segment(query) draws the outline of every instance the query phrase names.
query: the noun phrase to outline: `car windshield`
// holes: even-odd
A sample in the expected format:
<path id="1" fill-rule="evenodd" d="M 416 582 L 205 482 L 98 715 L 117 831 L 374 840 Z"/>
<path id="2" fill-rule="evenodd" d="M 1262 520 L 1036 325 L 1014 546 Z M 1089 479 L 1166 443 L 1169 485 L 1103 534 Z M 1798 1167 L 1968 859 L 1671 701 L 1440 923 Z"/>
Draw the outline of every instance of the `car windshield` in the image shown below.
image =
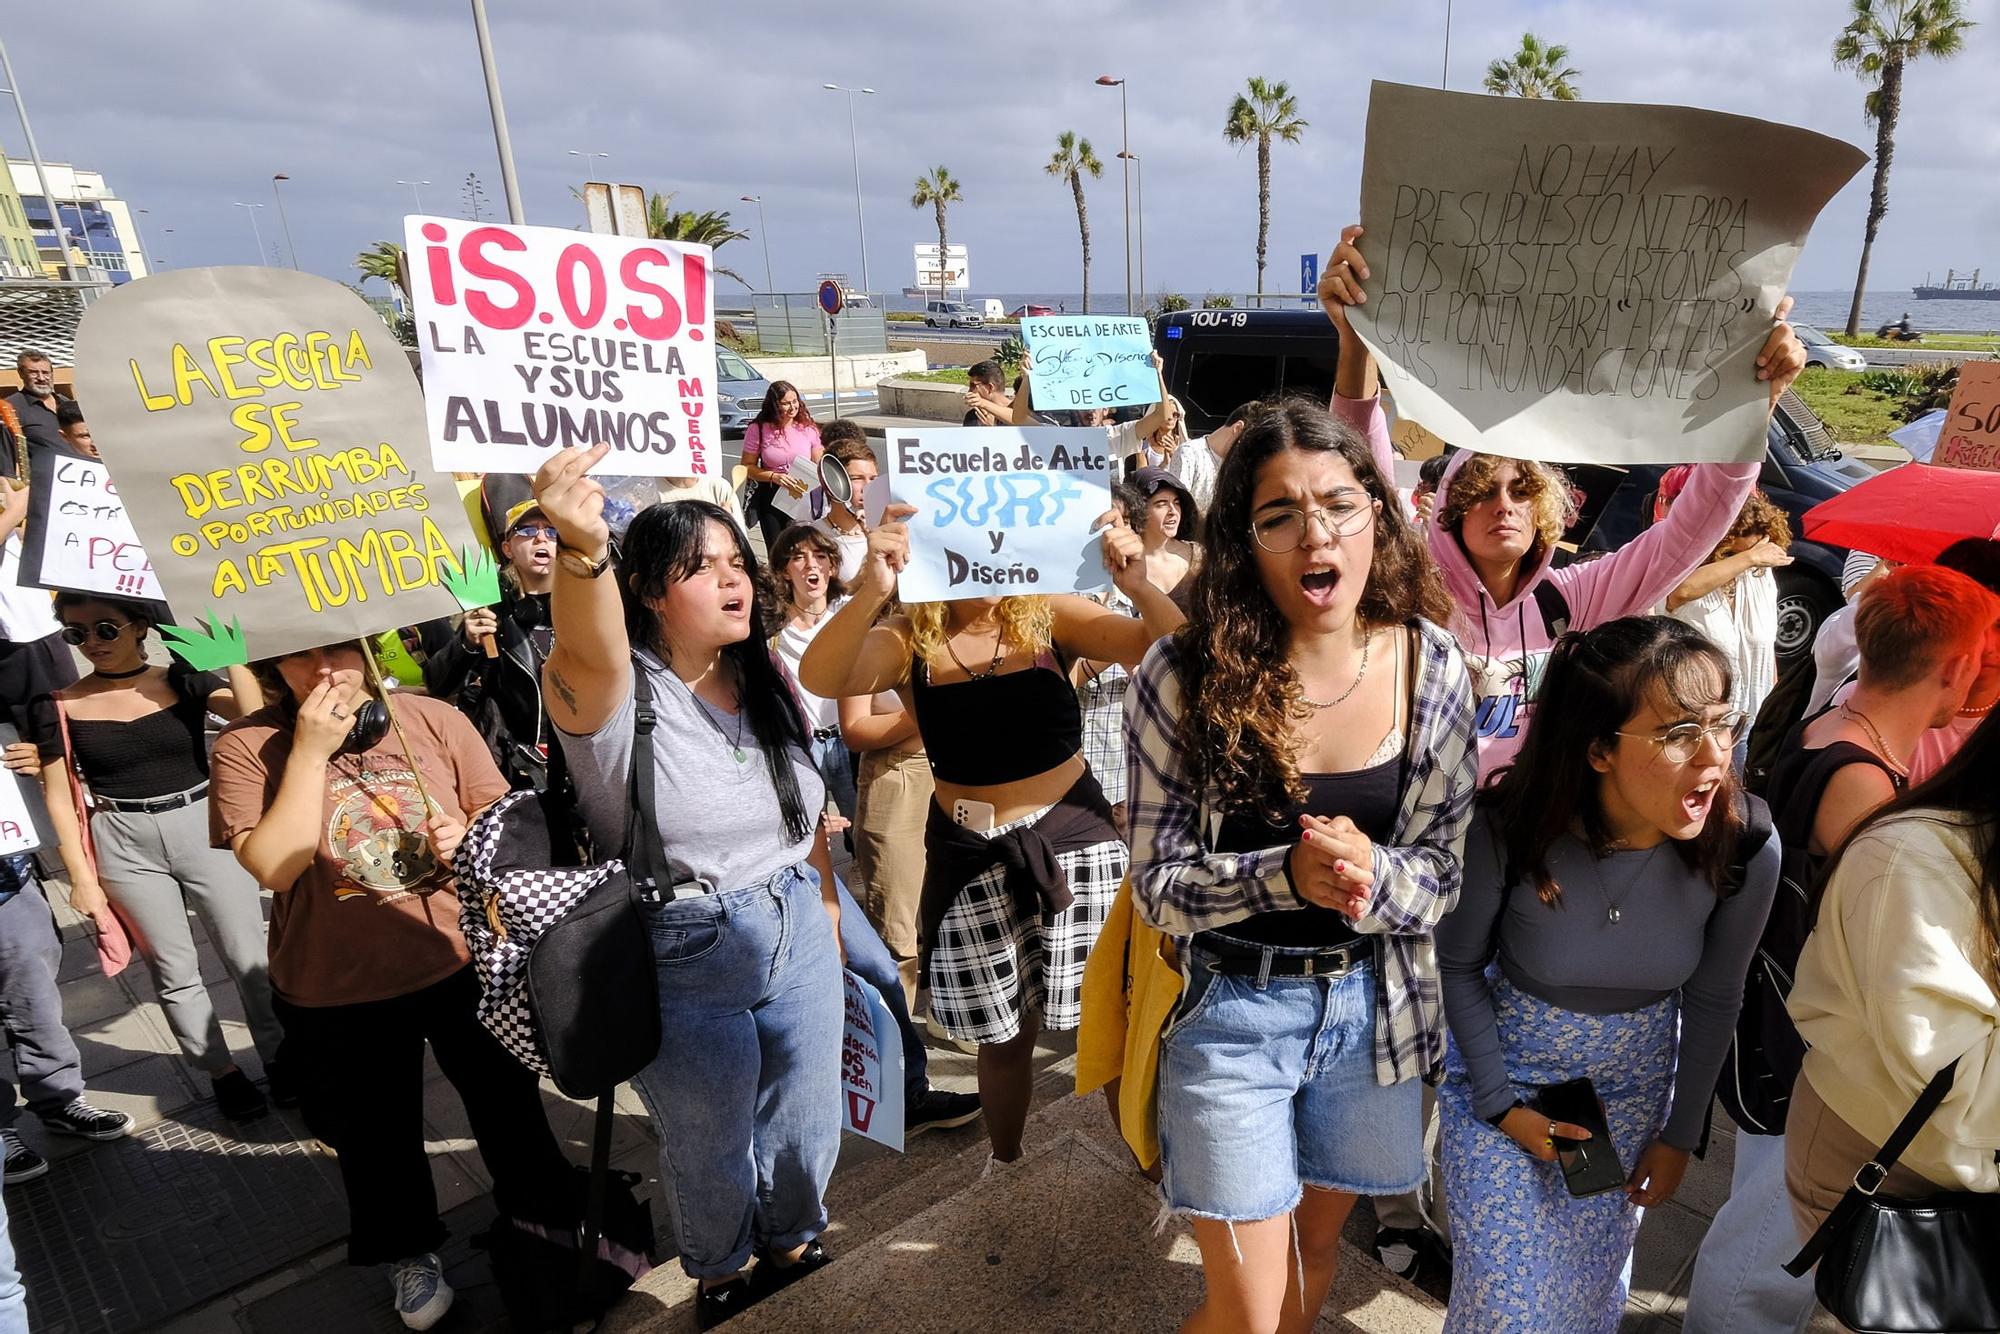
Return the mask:
<path id="1" fill-rule="evenodd" d="M 747 381 L 759 378 L 756 371 L 744 360 L 733 352 L 718 347 L 716 351 L 717 373 L 719 379 L 731 381 Z"/>
<path id="2" fill-rule="evenodd" d="M 1826 334 L 1814 327 L 1801 324 L 1794 324 L 1793 328 L 1798 337 L 1807 345 L 1822 346 L 1831 344 L 1831 340 Z"/>

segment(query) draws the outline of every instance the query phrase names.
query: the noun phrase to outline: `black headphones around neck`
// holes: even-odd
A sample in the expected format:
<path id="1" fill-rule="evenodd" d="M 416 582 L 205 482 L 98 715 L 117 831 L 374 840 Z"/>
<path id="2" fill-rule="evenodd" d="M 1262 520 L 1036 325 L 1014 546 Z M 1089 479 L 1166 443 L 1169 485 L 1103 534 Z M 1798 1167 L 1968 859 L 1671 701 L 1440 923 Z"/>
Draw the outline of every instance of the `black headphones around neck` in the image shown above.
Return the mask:
<path id="1" fill-rule="evenodd" d="M 387 735 L 391 724 L 388 708 L 380 699 L 368 698 L 357 707 L 347 736 L 337 754 L 360 754 L 369 750 Z"/>

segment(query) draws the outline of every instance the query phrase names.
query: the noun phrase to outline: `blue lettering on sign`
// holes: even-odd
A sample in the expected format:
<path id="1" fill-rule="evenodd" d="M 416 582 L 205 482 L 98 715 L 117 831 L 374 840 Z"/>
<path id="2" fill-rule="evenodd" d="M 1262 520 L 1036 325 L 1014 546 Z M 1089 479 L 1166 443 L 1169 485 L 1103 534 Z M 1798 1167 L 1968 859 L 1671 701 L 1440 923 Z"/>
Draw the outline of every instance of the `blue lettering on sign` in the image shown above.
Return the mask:
<path id="1" fill-rule="evenodd" d="M 1052 525 L 1060 520 L 1067 502 L 1084 496 L 1072 477 L 1063 473 L 1024 473 L 940 478 L 926 485 L 925 494 L 938 505 L 931 518 L 935 527 L 966 525 L 978 527 L 1032 527 Z"/>

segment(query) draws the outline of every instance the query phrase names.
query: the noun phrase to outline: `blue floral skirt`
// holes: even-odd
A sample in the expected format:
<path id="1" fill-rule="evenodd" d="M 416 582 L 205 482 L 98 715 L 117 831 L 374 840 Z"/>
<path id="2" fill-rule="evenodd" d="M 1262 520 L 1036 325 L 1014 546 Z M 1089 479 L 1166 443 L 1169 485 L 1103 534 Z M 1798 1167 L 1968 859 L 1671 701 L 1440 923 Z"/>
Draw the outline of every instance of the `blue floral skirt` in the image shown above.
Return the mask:
<path id="1" fill-rule="evenodd" d="M 1621 1189 L 1581 1199 L 1568 1195 L 1558 1164 L 1531 1158 L 1513 1139 L 1473 1115 L 1467 1071 L 1455 1041 L 1448 1046 L 1444 1080 L 1438 1092 L 1444 1180 L 1454 1248 L 1451 1298 L 1444 1328 L 1447 1334 L 1616 1334 L 1627 1299 L 1625 1270 L 1642 1217 Z M 1672 997 L 1639 1011 L 1591 1015 L 1554 1006 L 1515 988 L 1496 968 L 1489 970 L 1503 1057 L 1517 1095 L 1527 1100 L 1538 1086 L 1588 1076 L 1605 1104 L 1614 1145 L 1628 1172 L 1661 1128 L 1667 1115 L 1678 1042 L 1678 1000 Z"/>

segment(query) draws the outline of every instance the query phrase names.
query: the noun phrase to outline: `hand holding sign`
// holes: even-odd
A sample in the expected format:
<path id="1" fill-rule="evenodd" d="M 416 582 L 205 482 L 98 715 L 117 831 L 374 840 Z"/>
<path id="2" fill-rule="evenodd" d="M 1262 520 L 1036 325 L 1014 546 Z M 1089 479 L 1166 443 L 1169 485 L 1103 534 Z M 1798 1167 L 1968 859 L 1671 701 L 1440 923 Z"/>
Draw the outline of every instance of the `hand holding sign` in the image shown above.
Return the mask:
<path id="1" fill-rule="evenodd" d="M 1026 317 L 1022 322 L 1022 336 L 1033 358 L 1024 364 L 1032 377 L 1036 402 L 1045 410 L 1151 405 L 1161 399 L 1158 377 L 1153 368 L 1147 321 L 1141 318 L 1080 316 L 1076 317 Z"/>
<path id="2" fill-rule="evenodd" d="M 859 579 L 857 594 L 872 595 L 881 602 L 896 596 L 899 577 L 910 561 L 910 537 L 908 519 L 918 511 L 914 505 L 891 503 L 884 508 L 881 522 L 869 532 L 867 549 Z"/>

